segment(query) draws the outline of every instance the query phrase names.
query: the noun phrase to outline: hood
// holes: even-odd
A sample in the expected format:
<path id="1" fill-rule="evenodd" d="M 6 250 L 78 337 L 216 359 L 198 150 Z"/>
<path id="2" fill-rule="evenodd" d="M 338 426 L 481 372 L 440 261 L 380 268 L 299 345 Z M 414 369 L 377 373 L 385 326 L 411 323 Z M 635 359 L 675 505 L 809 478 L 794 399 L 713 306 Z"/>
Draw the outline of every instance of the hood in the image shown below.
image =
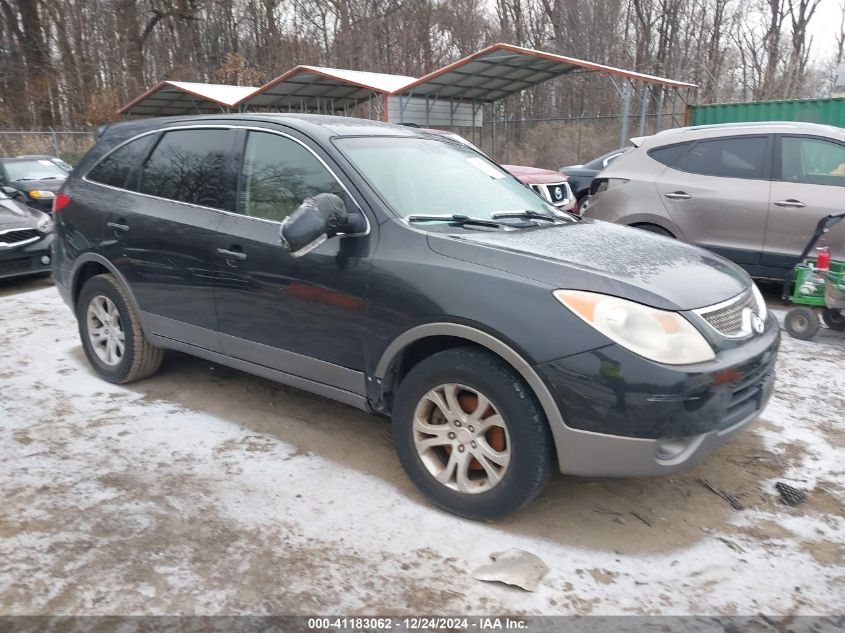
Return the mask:
<path id="1" fill-rule="evenodd" d="M 582 165 L 581 166 L 561 167 L 561 173 L 571 177 L 574 176 L 587 176 L 592 177 L 598 174 L 599 170 L 586 167 Z"/>
<path id="2" fill-rule="evenodd" d="M 13 181 L 14 186 L 19 189 L 29 191 L 38 189 L 39 190 L 43 190 L 57 192 L 65 182 L 66 178 L 50 178 L 52 179 L 36 180 L 23 180 Z"/>
<path id="3" fill-rule="evenodd" d="M 567 180 L 567 176 L 555 171 L 545 169 L 526 166 L 510 165 L 500 165 L 524 184 L 558 184 Z"/>
<path id="4" fill-rule="evenodd" d="M 22 204 L 7 198 L 2 198 L 0 201 L 0 230 L 15 228 L 34 228 L 38 218 L 44 214 L 40 211 L 34 210 Z"/>
<path id="5" fill-rule="evenodd" d="M 446 256 L 529 278 L 556 288 L 591 291 L 624 298 L 657 308 L 671 310 L 689 310 L 715 304 L 734 297 L 749 287 L 751 282 L 747 273 L 733 263 L 700 248 L 644 231 L 599 221 L 586 219 L 576 223 L 553 227 L 491 233 L 465 233 L 442 236 L 430 234 L 428 240 L 431 249 Z"/>

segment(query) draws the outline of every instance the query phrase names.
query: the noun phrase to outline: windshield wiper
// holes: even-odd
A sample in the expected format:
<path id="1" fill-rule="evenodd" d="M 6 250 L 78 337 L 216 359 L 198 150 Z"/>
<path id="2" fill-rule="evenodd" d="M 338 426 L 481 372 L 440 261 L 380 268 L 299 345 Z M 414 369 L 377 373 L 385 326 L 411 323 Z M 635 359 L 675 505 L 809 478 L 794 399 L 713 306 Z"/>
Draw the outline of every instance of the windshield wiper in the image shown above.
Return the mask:
<path id="1" fill-rule="evenodd" d="M 510 211 L 494 213 L 492 217 L 496 219 L 501 218 L 523 218 L 538 219 L 553 222 L 561 221 L 561 218 L 531 210 L 526 210 L 522 211 Z"/>
<path id="2" fill-rule="evenodd" d="M 484 226 L 496 228 L 501 228 L 503 224 L 494 220 L 490 220 L 481 218 L 473 218 L 469 216 L 461 214 L 428 215 L 422 214 L 413 214 L 405 217 L 408 222 L 439 221 L 445 221 L 451 223 L 455 223 L 461 226 L 470 225 Z"/>
<path id="3" fill-rule="evenodd" d="M 562 212 L 568 214 L 565 216 L 557 216 L 546 214 L 532 210 L 525 210 L 523 211 L 511 211 L 494 213 L 492 217 L 497 219 L 502 218 L 513 218 L 534 219 L 543 220 L 554 223 L 572 221 L 576 221 L 581 218 L 569 212 Z"/>

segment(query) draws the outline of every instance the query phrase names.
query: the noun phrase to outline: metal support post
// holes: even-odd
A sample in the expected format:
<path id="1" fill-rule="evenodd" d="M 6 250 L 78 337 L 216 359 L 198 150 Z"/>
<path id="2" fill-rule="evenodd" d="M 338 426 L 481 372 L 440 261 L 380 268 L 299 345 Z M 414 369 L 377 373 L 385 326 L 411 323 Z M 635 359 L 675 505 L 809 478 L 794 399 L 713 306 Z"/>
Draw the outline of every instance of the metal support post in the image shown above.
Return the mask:
<path id="1" fill-rule="evenodd" d="M 676 102 L 678 94 L 678 90 L 679 89 L 675 88 L 672 93 L 671 116 L 672 126 L 674 127 L 676 124 Z"/>
<path id="2" fill-rule="evenodd" d="M 662 126 L 662 122 L 664 99 L 665 89 L 662 85 L 659 89 L 658 95 L 656 115 L 655 122 L 655 133 L 661 131 Z"/>
<path id="3" fill-rule="evenodd" d="M 626 145 L 628 137 L 628 127 L 629 123 L 628 119 L 630 111 L 630 103 L 632 88 L 631 82 L 626 77 L 622 83 L 622 88 L 621 92 L 622 100 L 622 117 L 620 133 L 620 142 L 619 147 L 622 148 Z"/>
<path id="4" fill-rule="evenodd" d="M 496 106 L 495 102 L 491 102 L 491 155 L 495 160 L 496 152 Z"/>
<path id="5" fill-rule="evenodd" d="M 645 120 L 648 107 L 649 87 L 646 85 L 642 85 L 642 93 L 640 110 L 639 131 L 638 136 L 645 136 Z"/>

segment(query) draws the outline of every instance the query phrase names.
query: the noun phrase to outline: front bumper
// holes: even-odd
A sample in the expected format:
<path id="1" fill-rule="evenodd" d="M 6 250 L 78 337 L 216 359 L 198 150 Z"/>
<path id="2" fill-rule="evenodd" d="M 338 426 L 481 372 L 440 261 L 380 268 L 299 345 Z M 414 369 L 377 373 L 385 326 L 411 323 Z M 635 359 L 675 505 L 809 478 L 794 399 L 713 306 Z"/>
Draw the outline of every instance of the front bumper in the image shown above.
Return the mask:
<path id="1" fill-rule="evenodd" d="M 535 368 L 548 386 L 564 422 L 552 425 L 561 471 L 568 474 L 595 476 L 643 476 L 664 474 L 691 467 L 754 421 L 765 407 L 773 391 L 775 376 L 774 366 L 781 335 L 776 319 L 770 314 L 765 332 L 741 346 L 721 352 L 713 362 L 677 367 L 651 362 L 618 346 L 613 345 L 543 364 Z"/>
<path id="2" fill-rule="evenodd" d="M 21 247 L 8 249 L 0 249 L 0 279 L 17 277 L 50 272 L 52 256 L 51 251 L 55 233 L 49 233 L 38 241 Z"/>

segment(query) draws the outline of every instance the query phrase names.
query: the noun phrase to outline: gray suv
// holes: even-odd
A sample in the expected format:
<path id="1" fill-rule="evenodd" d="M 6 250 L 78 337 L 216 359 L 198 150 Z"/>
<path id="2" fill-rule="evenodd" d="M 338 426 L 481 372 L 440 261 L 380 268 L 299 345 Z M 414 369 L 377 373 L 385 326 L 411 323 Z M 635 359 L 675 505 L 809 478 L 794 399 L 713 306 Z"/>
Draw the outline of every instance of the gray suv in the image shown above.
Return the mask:
<path id="1" fill-rule="evenodd" d="M 592 182 L 592 200 L 586 211 L 587 216 L 649 230 L 702 246 L 738 263 L 754 277 L 782 279 L 796 262 L 821 217 L 842 210 L 845 181 L 845 129 L 792 121 L 703 126 L 668 130 L 649 137 L 634 139 L 635 149 L 619 157 Z M 825 236 L 834 258 L 845 259 L 845 223 Z"/>

